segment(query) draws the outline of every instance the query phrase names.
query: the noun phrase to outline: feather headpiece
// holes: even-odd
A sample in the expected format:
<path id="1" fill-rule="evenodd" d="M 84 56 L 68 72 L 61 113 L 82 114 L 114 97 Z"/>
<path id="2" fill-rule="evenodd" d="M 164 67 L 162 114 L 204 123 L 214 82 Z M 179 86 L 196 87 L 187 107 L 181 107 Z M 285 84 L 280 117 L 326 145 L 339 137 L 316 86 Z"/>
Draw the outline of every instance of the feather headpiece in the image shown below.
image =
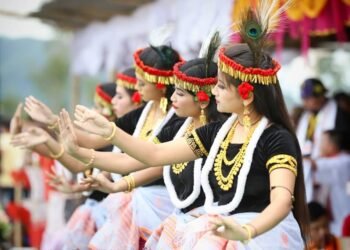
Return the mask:
<path id="1" fill-rule="evenodd" d="M 167 68 L 171 68 L 174 63 L 174 57 L 179 58 L 179 55 L 169 46 L 168 46 L 171 35 L 173 31 L 173 25 L 169 24 L 156 29 L 150 33 L 149 39 L 150 47 L 158 54 L 160 59 Z M 149 82 L 159 84 L 168 85 L 173 83 L 173 70 L 158 69 L 145 64 L 141 59 L 140 56 L 144 49 L 139 49 L 134 54 L 135 68 L 136 74 L 140 76 Z M 180 59 L 177 61 L 181 61 L 181 57 Z"/>
<path id="2" fill-rule="evenodd" d="M 206 40 L 202 44 L 199 54 L 199 58 L 204 58 L 205 68 L 205 77 L 201 78 L 187 75 L 181 71 L 181 67 L 186 63 L 184 62 L 177 63 L 174 67 L 174 72 L 176 85 L 180 87 L 195 93 L 201 92 L 201 96 L 210 96 L 212 87 L 217 83 L 217 77 L 209 77 L 209 68 L 211 63 L 215 62 L 215 56 L 218 49 L 221 43 L 221 36 L 219 31 L 215 31 L 210 33 Z"/>
<path id="3" fill-rule="evenodd" d="M 259 68 L 259 64 L 264 53 L 264 48 L 266 47 L 268 35 L 275 30 L 279 21 L 280 15 L 287 7 L 291 1 L 287 1 L 282 7 L 277 7 L 280 1 L 276 0 L 259 0 L 255 8 L 250 8 L 243 11 L 240 17 L 241 21 L 236 24 L 237 31 L 240 35 L 242 39 L 249 47 L 253 54 L 253 67 L 246 68 L 225 55 L 225 48 L 221 48 L 219 56 L 219 64 L 218 62 L 219 69 L 233 77 L 246 82 L 266 85 L 277 83 L 277 72 L 280 68 L 280 65 L 277 61 L 273 60 L 273 68 L 269 69 L 263 69 Z"/>

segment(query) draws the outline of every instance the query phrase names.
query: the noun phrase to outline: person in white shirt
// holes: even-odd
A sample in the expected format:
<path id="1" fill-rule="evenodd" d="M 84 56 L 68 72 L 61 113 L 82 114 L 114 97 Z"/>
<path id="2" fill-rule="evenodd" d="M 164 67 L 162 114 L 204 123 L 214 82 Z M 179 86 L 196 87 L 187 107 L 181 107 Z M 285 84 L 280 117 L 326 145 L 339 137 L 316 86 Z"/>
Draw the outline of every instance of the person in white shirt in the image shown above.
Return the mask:
<path id="1" fill-rule="evenodd" d="M 341 228 L 344 220 L 347 215 L 350 214 L 350 195 L 347 191 L 347 188 L 350 184 L 350 160 L 349 141 L 347 133 L 339 130 L 328 130 L 323 133 L 321 138 L 320 157 L 313 162 L 314 177 L 316 182 L 321 186 L 325 186 L 329 192 L 328 194 L 329 200 L 328 204 L 333 218 L 333 220 L 330 225 L 331 232 L 337 236 L 341 236 Z"/>

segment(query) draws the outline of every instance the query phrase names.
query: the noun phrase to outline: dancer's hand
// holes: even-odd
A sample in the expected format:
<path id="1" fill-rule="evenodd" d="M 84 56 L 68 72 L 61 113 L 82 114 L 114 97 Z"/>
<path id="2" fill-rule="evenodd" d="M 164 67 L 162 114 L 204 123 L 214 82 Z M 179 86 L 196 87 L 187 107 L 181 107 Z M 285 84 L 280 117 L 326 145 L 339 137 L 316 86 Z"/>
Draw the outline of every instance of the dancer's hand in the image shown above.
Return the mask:
<path id="1" fill-rule="evenodd" d="M 212 230 L 211 230 L 213 234 L 226 239 L 230 240 L 234 240 L 243 241 L 248 239 L 248 234 L 246 230 L 239 224 L 232 219 L 233 218 L 222 216 L 210 216 L 210 218 L 209 222 L 212 226 Z"/>
<path id="2" fill-rule="evenodd" d="M 103 116 L 92 110 L 85 107 L 81 105 L 77 105 L 74 113 L 75 119 L 74 124 L 78 126 L 82 129 L 90 133 L 98 135 L 106 138 L 107 137 L 111 135 L 113 130 L 113 127 L 107 119 Z"/>
<path id="3" fill-rule="evenodd" d="M 37 127 L 34 127 L 30 128 L 26 131 L 16 135 L 11 139 L 11 144 L 14 146 L 22 148 L 30 148 L 34 146 L 41 145 L 39 144 L 45 143 L 49 140 L 50 136 L 46 131 L 41 128 Z"/>
<path id="4" fill-rule="evenodd" d="M 92 188 L 88 185 L 82 184 L 73 184 L 69 182 L 64 174 L 60 175 L 56 172 L 54 168 L 52 168 L 52 173 L 47 171 L 48 185 L 60 192 L 64 193 L 68 193 L 68 194 L 77 192 L 90 191 L 91 189 Z"/>
<path id="5" fill-rule="evenodd" d="M 73 125 L 68 113 L 64 108 L 60 113 L 60 118 L 58 122 L 60 132 L 60 136 L 61 142 L 64 147 L 65 151 L 69 154 L 74 155 L 76 155 L 79 150 L 79 147 L 77 137 L 74 130 Z"/>
<path id="6" fill-rule="evenodd" d="M 24 109 L 26 112 L 32 119 L 45 124 L 45 125 L 52 126 L 57 122 L 58 118 L 58 116 L 53 113 L 48 106 L 47 106 L 43 103 L 32 96 L 28 96 L 25 101 L 25 105 Z"/>
<path id="7" fill-rule="evenodd" d="M 95 176 L 90 176 L 82 180 L 82 184 L 89 185 L 94 189 L 98 190 L 105 193 L 112 193 L 116 192 L 114 185 L 115 183 L 109 180 L 103 173 L 100 173 Z"/>
<path id="8" fill-rule="evenodd" d="M 23 105 L 22 103 L 19 103 L 17 106 L 16 110 L 10 122 L 10 132 L 12 136 L 20 132 L 22 127 L 23 123 L 20 116 L 22 111 Z"/>

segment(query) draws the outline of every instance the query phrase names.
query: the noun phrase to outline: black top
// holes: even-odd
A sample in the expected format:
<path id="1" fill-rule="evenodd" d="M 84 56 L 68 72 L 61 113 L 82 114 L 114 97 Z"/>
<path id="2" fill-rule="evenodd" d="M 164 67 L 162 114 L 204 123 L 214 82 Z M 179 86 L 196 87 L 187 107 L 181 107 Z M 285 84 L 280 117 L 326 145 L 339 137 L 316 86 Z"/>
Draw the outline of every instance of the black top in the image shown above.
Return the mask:
<path id="1" fill-rule="evenodd" d="M 125 132 L 131 135 L 133 134 L 143 110 L 145 107 L 145 105 L 142 106 L 126 114 L 120 118 L 116 119 L 115 123 L 117 127 L 118 127 L 124 131 Z"/>
<path id="2" fill-rule="evenodd" d="M 139 119 L 145 106 L 143 106 L 130 112 L 119 119 L 116 120 L 116 125 L 124 131 L 129 134 L 132 135 L 135 129 Z M 173 125 L 179 122 L 182 124 L 184 120 L 183 118 L 180 118 L 174 114 L 164 126 L 162 130 L 169 128 L 169 130 L 171 130 Z M 143 186 L 165 185 L 164 184 L 164 182 L 163 178 L 159 178 L 161 179 L 157 180 Z M 153 127 L 152 130 L 148 131 L 147 134 L 152 133 Z M 168 139 L 172 141 L 173 138 Z M 177 129 L 173 129 L 176 130 L 175 133 L 177 132 Z"/>
<path id="3" fill-rule="evenodd" d="M 180 118 L 175 113 L 164 126 L 157 136 L 156 135 L 157 140 L 162 133 L 170 133 L 172 131 L 171 133 L 174 133 L 174 135 L 173 137 L 163 138 L 163 142 L 171 141 L 183 123 L 184 122 L 184 118 Z M 165 185 L 164 182 L 163 178 L 161 178 L 157 180 L 143 186 L 163 185 Z M 169 131 L 167 132 L 162 132 L 164 131 Z"/>
<path id="4" fill-rule="evenodd" d="M 296 169 L 297 149 L 298 145 L 294 136 L 285 129 L 278 125 L 273 124 L 264 131 L 260 138 L 254 151 L 250 170 L 248 174 L 243 196 L 242 200 L 238 206 L 231 214 L 243 212 L 261 212 L 270 202 L 270 193 L 269 172 L 277 168 L 281 168 Z M 223 123 L 224 122 L 215 122 L 198 129 L 191 134 L 187 140 L 193 151 L 197 154 L 204 155 L 203 149 L 208 152 L 213 143 L 216 136 Z M 220 205 L 224 205 L 232 201 L 236 191 L 237 185 L 237 180 L 241 167 L 238 172 L 233 181 L 233 186 L 225 192 L 219 185 L 214 174 L 214 167 L 212 167 L 209 176 L 210 185 L 214 195 L 214 201 Z M 228 159 L 233 159 L 243 144 L 233 144 L 229 143 L 226 154 Z M 222 170 L 223 176 L 227 176 L 232 166 L 229 166 L 222 162 Z M 276 156 L 280 159 L 276 161 L 274 156 Z"/>
<path id="5" fill-rule="evenodd" d="M 194 161 L 190 161 L 180 174 L 176 174 L 172 171 L 172 167 L 170 167 L 170 175 L 171 181 L 174 186 L 177 196 L 180 200 L 184 200 L 193 192 L 194 176 Z M 157 137 L 158 141 L 161 143 L 165 142 L 170 141 L 174 138 L 176 134 L 181 127 L 183 123 L 183 121 L 178 122 L 172 127 L 164 129 Z M 189 206 L 180 210 L 185 213 L 193 209 L 204 205 L 205 197 L 202 188 L 199 197 Z M 201 164 L 204 164 L 205 160 L 204 158 Z"/>

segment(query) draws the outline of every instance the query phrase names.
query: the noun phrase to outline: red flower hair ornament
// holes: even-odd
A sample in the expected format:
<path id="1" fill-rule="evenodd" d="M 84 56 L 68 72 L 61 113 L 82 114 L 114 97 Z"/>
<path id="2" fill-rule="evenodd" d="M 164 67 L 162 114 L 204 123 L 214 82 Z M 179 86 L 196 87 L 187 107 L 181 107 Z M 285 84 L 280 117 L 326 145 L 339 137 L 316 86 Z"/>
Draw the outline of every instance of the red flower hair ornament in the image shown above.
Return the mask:
<path id="1" fill-rule="evenodd" d="M 249 98 L 250 94 L 254 89 L 254 86 L 252 85 L 248 82 L 242 82 L 238 87 L 238 91 L 241 97 L 245 100 Z"/>
<path id="2" fill-rule="evenodd" d="M 133 100 L 131 101 L 137 104 L 141 103 L 141 96 L 139 92 L 137 90 L 136 92 L 133 93 L 135 94 L 133 94 L 131 99 Z"/>
<path id="3" fill-rule="evenodd" d="M 202 91 L 198 91 L 196 95 L 198 101 L 203 102 L 209 102 L 210 98 L 209 96 L 205 91 L 201 90 Z"/>

